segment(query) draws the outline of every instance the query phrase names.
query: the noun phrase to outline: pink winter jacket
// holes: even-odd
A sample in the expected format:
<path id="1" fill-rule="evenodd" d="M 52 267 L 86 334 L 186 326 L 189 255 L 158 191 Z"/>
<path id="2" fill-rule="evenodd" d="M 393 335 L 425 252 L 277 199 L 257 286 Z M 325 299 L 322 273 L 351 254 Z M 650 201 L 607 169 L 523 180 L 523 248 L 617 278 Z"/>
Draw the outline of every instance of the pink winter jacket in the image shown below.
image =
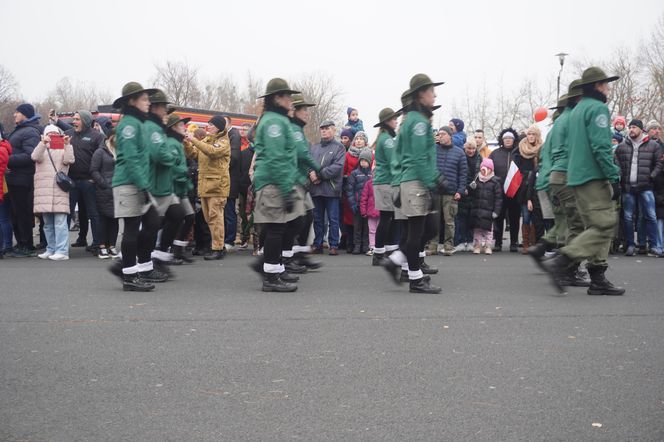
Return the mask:
<path id="1" fill-rule="evenodd" d="M 36 167 L 34 178 L 34 212 L 39 214 L 44 213 L 69 213 L 69 194 L 61 190 L 55 182 L 55 171 L 46 151 L 46 145 L 40 142 L 36 147 L 31 155 Z M 73 164 L 75 160 L 72 144 L 66 144 L 64 149 L 50 149 L 51 155 L 56 168 L 60 171 L 68 173 L 69 165 Z"/>
<path id="2" fill-rule="evenodd" d="M 360 212 L 363 217 L 376 218 L 380 217 L 380 213 L 375 207 L 375 199 L 373 187 L 373 180 L 369 179 L 366 183 L 362 192 L 360 203 Z"/>

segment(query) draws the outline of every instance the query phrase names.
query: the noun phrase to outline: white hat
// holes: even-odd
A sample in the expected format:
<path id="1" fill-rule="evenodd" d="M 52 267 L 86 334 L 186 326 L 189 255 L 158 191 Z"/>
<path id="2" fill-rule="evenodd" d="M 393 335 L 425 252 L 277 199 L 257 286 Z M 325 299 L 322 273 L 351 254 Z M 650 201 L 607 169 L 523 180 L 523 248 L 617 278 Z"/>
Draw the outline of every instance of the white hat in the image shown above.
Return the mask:
<path id="1" fill-rule="evenodd" d="M 42 133 L 45 135 L 55 132 L 55 133 L 62 134 L 62 131 L 56 125 L 50 124 L 44 128 L 44 132 Z"/>

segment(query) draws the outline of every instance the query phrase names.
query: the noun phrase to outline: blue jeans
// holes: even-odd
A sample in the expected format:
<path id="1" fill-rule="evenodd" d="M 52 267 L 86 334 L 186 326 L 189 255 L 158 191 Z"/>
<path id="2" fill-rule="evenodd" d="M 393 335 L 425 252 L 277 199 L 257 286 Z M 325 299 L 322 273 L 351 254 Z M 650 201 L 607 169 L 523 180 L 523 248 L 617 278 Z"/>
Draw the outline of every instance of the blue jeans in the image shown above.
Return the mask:
<path id="1" fill-rule="evenodd" d="M 46 237 L 47 245 L 47 252 L 68 255 L 69 253 L 69 231 L 66 213 L 44 213 L 42 215 L 44 222 L 44 232 Z"/>
<path id="2" fill-rule="evenodd" d="M 225 234 L 224 243 L 234 245 L 237 233 L 237 220 L 236 203 L 236 199 L 228 198 L 224 210 Z"/>
<path id="3" fill-rule="evenodd" d="M 314 232 L 315 236 L 313 245 L 319 249 L 322 245 L 325 229 L 325 220 L 327 214 L 328 228 L 328 243 L 330 248 L 338 248 L 339 243 L 340 205 L 340 198 L 330 197 L 313 197 L 314 207 Z"/>
<path id="4" fill-rule="evenodd" d="M 524 225 L 529 225 L 531 224 L 532 216 L 532 212 L 529 211 L 528 208 L 527 204 L 523 204 L 521 205 L 522 223 Z"/>
<path id="5" fill-rule="evenodd" d="M 456 226 L 455 237 L 455 246 L 463 243 L 473 244 L 473 230 L 470 223 L 472 223 L 470 213 L 469 214 L 458 215 L 455 221 Z"/>
<path id="6" fill-rule="evenodd" d="M 70 191 L 70 208 L 71 216 L 73 216 L 77 202 L 82 201 L 85 206 L 87 212 L 87 216 L 90 221 L 93 239 L 92 244 L 94 246 L 98 246 L 100 242 L 99 239 L 99 217 L 97 208 L 96 195 L 94 184 L 88 180 L 75 180 L 75 188 Z M 87 224 L 87 219 L 80 219 L 81 230 L 83 230 L 83 224 Z"/>
<path id="7" fill-rule="evenodd" d="M 659 252 L 664 252 L 664 219 L 658 219 L 657 221 L 658 233 L 658 240 L 657 247 L 659 250 Z"/>
<path id="8" fill-rule="evenodd" d="M 8 195 L 5 195 L 4 201 L 0 203 L 0 251 L 10 251 L 12 247 L 13 237 L 12 239 L 13 233 L 10 215 L 10 204 L 8 200 Z"/>
<path id="9" fill-rule="evenodd" d="M 624 215 L 625 231 L 625 235 L 628 247 L 634 247 L 635 220 L 634 217 L 637 203 L 642 207 L 647 236 L 655 243 L 658 237 L 657 230 L 657 224 L 654 195 L 652 190 L 637 192 L 628 192 L 624 193 L 622 198 Z"/>

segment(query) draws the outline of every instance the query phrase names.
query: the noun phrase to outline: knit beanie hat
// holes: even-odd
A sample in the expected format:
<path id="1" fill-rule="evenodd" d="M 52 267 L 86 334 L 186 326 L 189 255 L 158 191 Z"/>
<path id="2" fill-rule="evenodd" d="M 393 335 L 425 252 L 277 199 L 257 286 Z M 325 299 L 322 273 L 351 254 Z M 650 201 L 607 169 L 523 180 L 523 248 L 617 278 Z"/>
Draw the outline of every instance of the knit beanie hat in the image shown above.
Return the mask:
<path id="1" fill-rule="evenodd" d="M 22 114 L 29 119 L 35 116 L 35 111 L 34 106 L 28 103 L 24 103 L 19 105 L 15 110 Z"/>
<path id="2" fill-rule="evenodd" d="M 461 132 L 464 130 L 465 124 L 461 119 L 455 118 L 449 121 L 453 123 L 457 132 Z"/>
<path id="3" fill-rule="evenodd" d="M 370 148 L 364 148 L 360 151 L 359 160 L 359 161 L 366 160 L 370 166 L 371 166 L 373 159 L 373 154 Z"/>
<path id="4" fill-rule="evenodd" d="M 654 128 L 661 128 L 661 126 L 657 120 L 654 119 L 647 122 L 645 130 L 648 131 L 649 131 Z"/>
<path id="5" fill-rule="evenodd" d="M 352 112 L 353 111 L 357 109 L 350 107 L 348 107 L 347 110 L 347 114 L 350 118 L 350 116 Z"/>
<path id="6" fill-rule="evenodd" d="M 482 160 L 481 164 L 481 168 L 484 167 L 493 171 L 494 169 L 494 165 L 493 160 L 489 158 L 486 158 Z"/>
<path id="7" fill-rule="evenodd" d="M 79 115 L 84 126 L 87 128 L 91 127 L 93 122 L 93 118 L 92 113 L 86 110 L 78 110 L 77 112 Z"/>
<path id="8" fill-rule="evenodd" d="M 347 137 L 352 140 L 353 138 L 353 132 L 349 129 L 343 129 L 340 134 L 340 137 Z"/>
<path id="9" fill-rule="evenodd" d="M 353 142 L 354 141 L 359 138 L 360 138 L 364 139 L 366 147 L 368 144 L 368 137 L 365 132 L 361 131 L 358 131 L 353 138 Z"/>
<path id="10" fill-rule="evenodd" d="M 451 136 L 453 135 L 452 132 L 451 128 L 450 128 L 447 126 L 443 126 L 439 129 L 439 133 L 441 131 L 447 132 L 446 133 Z"/>
<path id="11" fill-rule="evenodd" d="M 614 119 L 613 124 L 614 128 L 617 123 L 622 123 L 623 126 L 626 126 L 626 118 L 623 116 L 618 116 Z"/>
<path id="12" fill-rule="evenodd" d="M 213 116 L 208 122 L 210 124 L 214 125 L 220 132 L 225 130 L 226 125 L 226 121 L 224 117 L 217 115 Z"/>
<path id="13" fill-rule="evenodd" d="M 629 126 L 635 126 L 641 129 L 642 131 L 644 128 L 644 126 L 642 121 L 638 119 L 632 119 L 629 124 Z"/>
<path id="14" fill-rule="evenodd" d="M 618 141 L 618 143 L 622 143 L 623 139 L 623 137 L 620 133 L 616 132 L 615 132 L 612 137 L 614 139 Z"/>
<path id="15" fill-rule="evenodd" d="M 62 134 L 62 131 L 56 126 L 52 124 L 48 124 L 44 129 L 43 134 L 46 135 L 50 133 L 55 133 Z"/>

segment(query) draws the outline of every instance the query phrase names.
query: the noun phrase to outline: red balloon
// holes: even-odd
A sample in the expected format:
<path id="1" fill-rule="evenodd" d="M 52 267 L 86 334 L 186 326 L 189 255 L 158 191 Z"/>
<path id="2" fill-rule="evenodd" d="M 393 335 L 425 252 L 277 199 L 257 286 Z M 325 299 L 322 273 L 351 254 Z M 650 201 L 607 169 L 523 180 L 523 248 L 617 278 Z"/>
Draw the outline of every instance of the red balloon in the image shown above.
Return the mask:
<path id="1" fill-rule="evenodd" d="M 548 117 L 548 111 L 545 107 L 540 107 L 535 110 L 534 114 L 534 118 L 535 122 L 540 122 L 544 120 Z"/>

